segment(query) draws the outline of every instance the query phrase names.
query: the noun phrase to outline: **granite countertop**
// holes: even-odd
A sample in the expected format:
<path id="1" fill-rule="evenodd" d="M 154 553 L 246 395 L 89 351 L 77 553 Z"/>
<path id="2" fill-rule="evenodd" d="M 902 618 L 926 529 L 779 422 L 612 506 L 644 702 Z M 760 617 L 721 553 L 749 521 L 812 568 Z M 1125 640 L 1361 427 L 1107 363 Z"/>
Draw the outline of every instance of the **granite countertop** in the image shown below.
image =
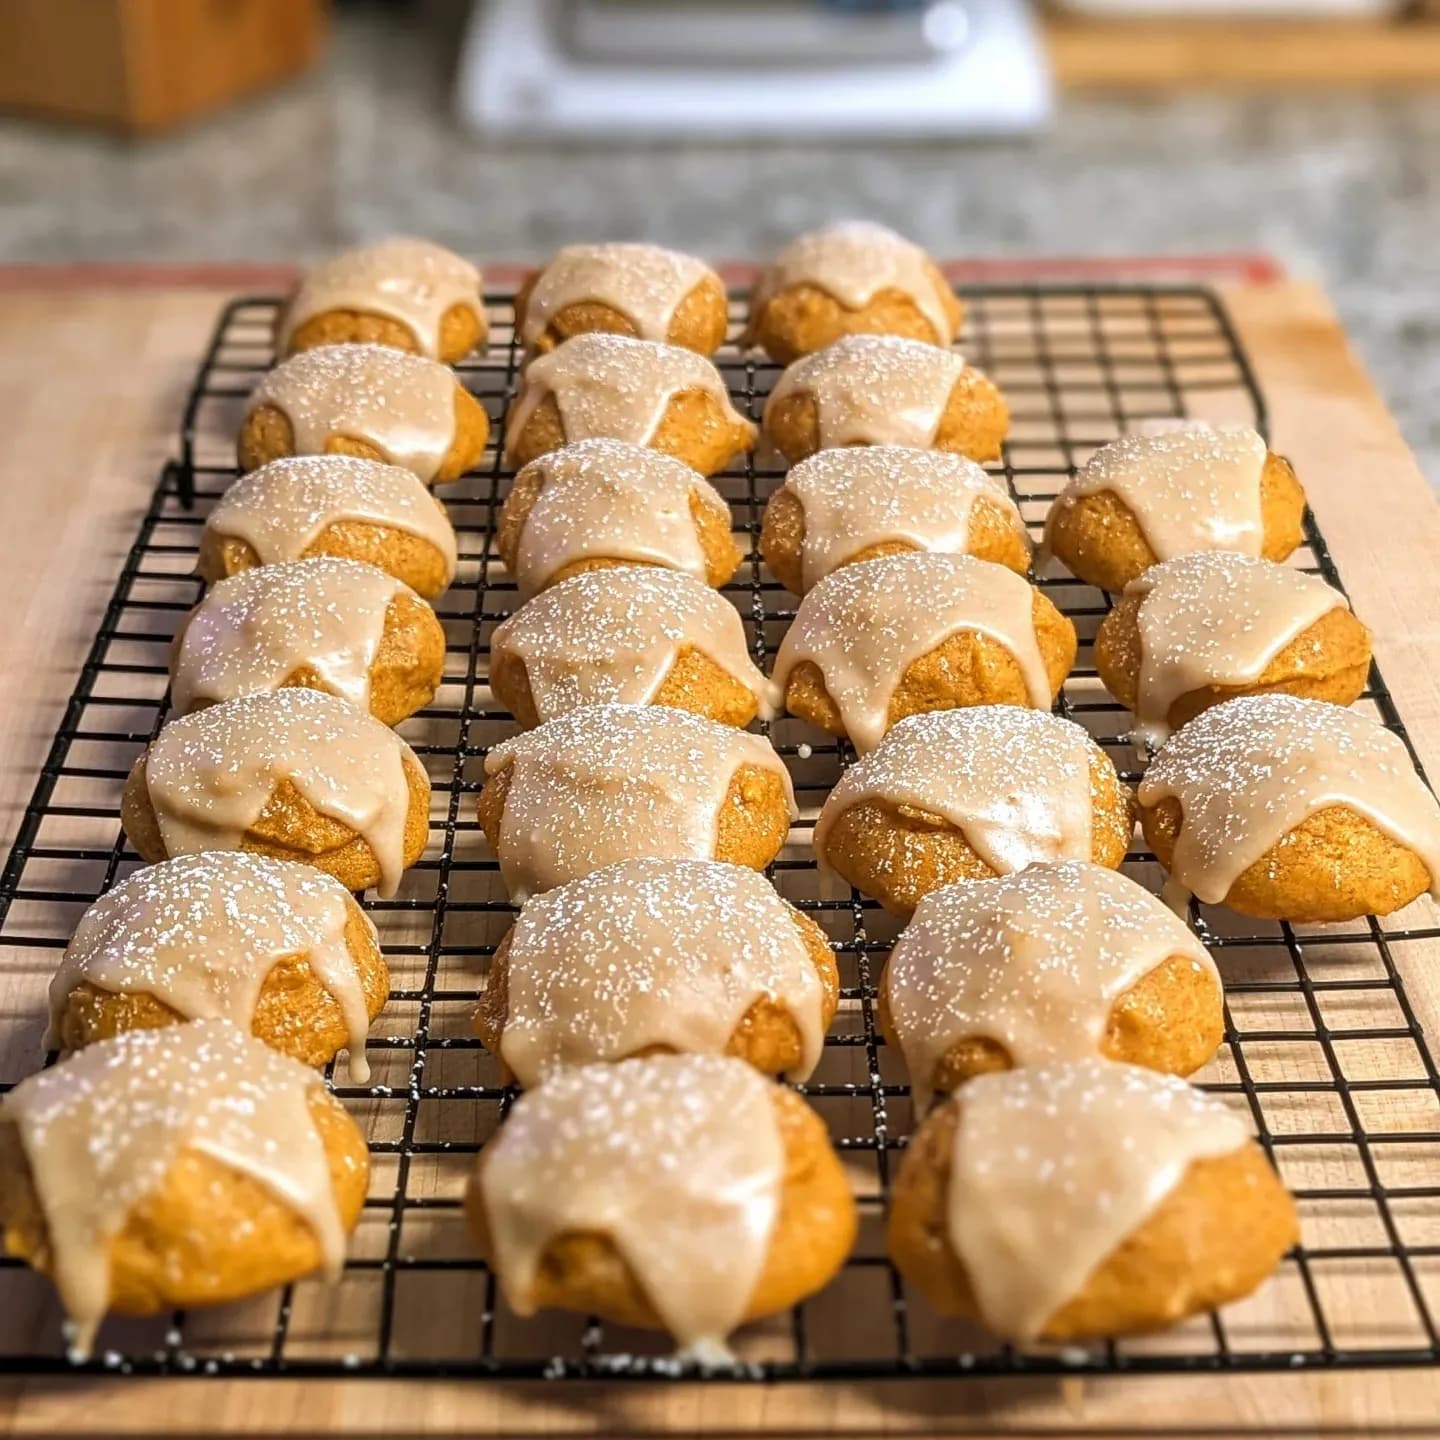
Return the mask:
<path id="1" fill-rule="evenodd" d="M 13 121 L 0 124 L 0 260 L 298 260 L 395 229 L 425 234 L 476 256 L 528 260 L 574 238 L 651 238 L 720 259 L 764 255 L 792 233 L 837 215 L 866 215 L 892 224 L 944 257 L 1267 251 L 1293 272 L 1323 281 L 1433 484 L 1440 475 L 1440 94 L 1255 97 L 1189 96 L 1169 101 L 1066 97 L 1053 130 L 1037 139 L 982 143 L 666 145 L 612 147 L 491 145 L 457 132 L 448 113 L 454 23 L 419 24 L 412 11 L 345 10 L 328 64 L 300 83 L 175 136 L 145 145 Z"/>

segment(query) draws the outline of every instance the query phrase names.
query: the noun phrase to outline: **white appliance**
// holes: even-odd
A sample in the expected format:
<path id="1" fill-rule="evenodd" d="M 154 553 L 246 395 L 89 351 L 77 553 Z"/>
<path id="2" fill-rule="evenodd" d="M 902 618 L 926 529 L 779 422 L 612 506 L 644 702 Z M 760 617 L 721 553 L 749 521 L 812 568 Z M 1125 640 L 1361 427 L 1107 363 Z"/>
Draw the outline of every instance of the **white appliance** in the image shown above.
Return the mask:
<path id="1" fill-rule="evenodd" d="M 457 107 L 463 120 L 485 133 L 513 136 L 629 138 L 781 136 L 879 138 L 1011 133 L 1039 128 L 1051 115 L 1052 95 L 1048 67 L 1027 0 L 590 0 L 478 0 L 471 17 L 457 82 Z"/>

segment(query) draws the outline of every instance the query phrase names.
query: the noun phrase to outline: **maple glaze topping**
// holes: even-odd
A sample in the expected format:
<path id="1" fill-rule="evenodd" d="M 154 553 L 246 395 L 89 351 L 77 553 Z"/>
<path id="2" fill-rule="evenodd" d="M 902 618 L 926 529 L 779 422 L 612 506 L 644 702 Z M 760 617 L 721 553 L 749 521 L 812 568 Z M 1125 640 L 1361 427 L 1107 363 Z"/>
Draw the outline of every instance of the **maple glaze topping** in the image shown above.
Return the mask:
<path id="1" fill-rule="evenodd" d="M 610 1239 L 664 1324 L 683 1346 L 714 1355 L 744 1316 L 767 1257 L 785 1173 L 785 1151 L 772 1099 L 774 1085 L 740 1060 L 705 1055 L 658 1056 L 562 1071 L 520 1097 L 487 1150 L 479 1184 L 497 1271 L 509 1305 L 522 1316 L 535 1313 L 535 1277 L 547 1247 L 562 1235 L 595 1234 Z"/>
<path id="2" fill-rule="evenodd" d="M 1001 878 L 953 884 L 924 896 L 891 954 L 885 978 L 892 1020 L 909 1072 L 917 1117 L 928 1109 L 936 1065 L 961 1039 L 984 1038 L 1001 1043 L 1015 1067 L 1098 1054 L 1114 1002 L 1159 964 L 1174 956 L 1184 957 L 1220 985 L 1212 959 L 1185 924 L 1154 895 L 1117 872 L 1085 862 L 1037 864 Z"/>
<path id="3" fill-rule="evenodd" d="M 624 567 L 578 573 L 533 597 L 493 632 L 492 655 L 509 652 L 523 661 L 540 722 L 587 704 L 614 702 L 648 704 L 654 699 L 681 653 L 694 648 L 755 694 L 762 719 L 777 714 L 778 692 L 751 660 L 739 611 L 719 593 L 685 573 L 651 567 Z"/>
<path id="4" fill-rule="evenodd" d="M 1132 514 L 1157 561 L 1199 550 L 1224 550 L 1259 556 L 1264 541 L 1260 482 L 1267 455 L 1265 442 L 1251 427 L 1188 421 L 1160 423 L 1124 436 L 1097 451 L 1056 500 L 1047 519 L 1047 539 L 1052 532 L 1056 517 L 1084 497 L 1107 492 L 1115 495 Z"/>
<path id="5" fill-rule="evenodd" d="M 758 316 L 770 299 L 781 291 L 795 285 L 807 285 L 825 291 L 850 311 L 862 310 L 882 291 L 897 291 L 909 298 L 932 326 L 937 344 L 947 345 L 954 339 L 956 327 L 941 298 L 943 281 L 922 249 L 887 227 L 870 221 L 852 220 L 836 223 L 800 236 L 785 247 L 761 275 L 752 300 L 752 311 Z"/>
<path id="6" fill-rule="evenodd" d="M 702 581 L 707 577 L 706 558 L 691 505 L 707 508 L 727 530 L 731 522 L 728 507 L 712 485 L 683 462 L 647 448 L 617 440 L 592 439 L 565 446 L 530 463 L 519 474 L 543 476 L 543 487 L 526 519 L 518 547 L 515 581 L 523 597 L 535 594 L 557 572 L 575 561 L 595 557 L 635 560 L 685 572 Z"/>
<path id="7" fill-rule="evenodd" d="M 638 857 L 714 859 L 719 812 L 736 771 L 743 766 L 758 766 L 781 777 L 793 820 L 797 814 L 788 772 L 768 740 L 667 706 L 594 705 L 575 710 L 491 749 L 484 761 L 487 776 L 511 767 L 498 844 L 501 871 L 512 897 L 520 901 L 618 861 Z"/>
<path id="8" fill-rule="evenodd" d="M 356 910 L 340 882 L 308 866 L 247 853 L 214 851 L 183 856 L 137 871 L 97 900 L 81 919 L 49 988 L 51 1027 L 47 1045 L 59 1045 L 58 1023 L 74 990 L 83 983 L 111 993 L 152 995 L 184 1019 L 225 1018 L 247 1032 L 252 1029 L 258 997 L 275 964 L 299 955 L 338 1004 L 349 1032 L 350 1071 L 357 1083 L 367 1083 L 369 1072 L 364 1049 L 369 1020 L 364 992 L 344 934 Z"/>
<path id="9" fill-rule="evenodd" d="M 1032 705 L 1047 710 L 1051 703 L 1051 687 L 1033 621 L 1034 590 L 1025 579 L 1003 567 L 968 556 L 907 551 L 850 565 L 827 576 L 804 598 L 780 648 L 773 675 L 782 690 L 795 666 L 805 660 L 818 666 L 852 743 L 861 754 L 876 747 L 888 727 L 890 702 L 908 667 L 956 633 L 980 632 L 1005 647 L 1020 668 Z"/>
<path id="10" fill-rule="evenodd" d="M 1168 717 L 1173 704 L 1187 694 L 1213 685 L 1239 685 L 1257 681 L 1268 665 L 1287 645 L 1332 609 L 1349 607 L 1345 597 L 1317 577 L 1255 557 L 1230 552 L 1202 551 L 1170 559 L 1150 568 L 1126 587 L 1125 594 L 1143 597 L 1137 613 L 1140 647 L 1136 713 L 1138 734 L 1155 745 L 1169 735 Z"/>
<path id="11" fill-rule="evenodd" d="M 719 280 L 709 266 L 692 256 L 647 243 L 612 242 L 563 246 L 541 271 L 527 298 L 521 340 L 532 349 L 558 314 L 572 305 L 589 302 L 603 304 L 628 319 L 641 340 L 667 342 L 675 311 L 694 288 L 708 278 Z"/>
<path id="12" fill-rule="evenodd" d="M 1149 808 L 1170 797 L 1178 801 L 1183 815 L 1171 865 L 1172 894 L 1182 887 L 1209 904 L 1222 902 L 1239 876 L 1307 817 L 1330 806 L 1345 806 L 1370 820 L 1383 833 L 1414 851 L 1430 869 L 1432 895 L 1440 888 L 1440 807 L 1418 774 L 1402 741 L 1370 716 L 1327 703 L 1278 693 L 1236 698 L 1203 711 L 1174 734 L 1161 749 L 1140 782 L 1139 801 Z"/>
<path id="13" fill-rule="evenodd" d="M 818 1064 L 823 1040 L 823 988 L 790 909 L 762 874 L 747 868 L 705 860 L 634 859 L 610 865 L 528 901 L 515 925 L 507 960 L 507 1016 L 500 1055 L 524 1086 L 534 1086 L 558 1068 L 624 1058 L 654 1045 L 684 1053 L 722 1054 L 752 1004 L 765 998 L 785 1008 L 801 1033 L 803 1056 L 789 1079 L 803 1082 Z"/>
<path id="14" fill-rule="evenodd" d="M 452 308 L 461 307 L 477 317 L 482 347 L 489 329 L 482 301 L 482 276 L 478 268 L 454 252 L 428 241 L 405 237 L 395 237 L 339 254 L 307 270 L 285 310 L 280 337 L 280 350 L 287 349 L 296 330 L 311 318 L 333 311 L 352 311 L 383 316 L 401 323 L 410 331 L 421 354 L 435 360 L 439 356 L 441 321 Z"/>
<path id="15" fill-rule="evenodd" d="M 423 481 L 433 481 L 454 439 L 456 382 L 452 370 L 438 362 L 374 344 L 342 344 L 312 348 L 289 358 L 263 376 L 252 395 L 249 410 L 270 406 L 286 415 L 293 433 L 293 451 L 299 455 L 321 455 L 331 435 L 365 440 L 377 446 L 390 462 L 407 467 Z"/>
<path id="16" fill-rule="evenodd" d="M 310 1113 L 310 1097 L 324 1088 L 318 1072 L 260 1043 L 224 1019 L 202 1019 L 179 1025 L 133 1031 L 97 1043 L 22 1082 L 0 1102 L 0 1118 L 16 1126 L 46 1225 L 51 1271 L 68 1315 L 76 1328 L 75 1352 L 86 1356 L 110 1298 L 110 1246 L 137 1205 L 160 1190 L 181 1151 L 196 1150 L 257 1182 L 311 1226 L 329 1276 L 337 1277 L 344 1258 L 344 1236 L 325 1150 Z"/>
<path id="17" fill-rule="evenodd" d="M 801 556 L 803 581 L 806 591 L 860 552 L 886 542 L 906 541 L 919 549 L 949 553 L 967 552 L 971 518 L 977 499 L 999 506 L 1018 535 L 1026 537 L 1024 524 L 1003 483 L 989 476 L 978 464 L 958 454 L 891 445 L 822 450 L 791 468 L 782 488 L 794 494 L 803 508 L 805 525 Z"/>
<path id="18" fill-rule="evenodd" d="M 1042 861 L 1089 860 L 1092 853 L 1091 763 L 1101 752 L 1081 726 L 1045 711 L 998 705 L 912 715 L 896 723 L 874 751 L 847 767 L 822 808 L 814 830 L 814 849 L 824 864 L 826 838 L 839 815 L 856 805 L 875 800 L 892 807 L 909 807 L 940 816 L 956 827 L 979 857 L 1001 875 Z"/>
<path id="19" fill-rule="evenodd" d="M 947 1200 L 947 1235 L 969 1275 L 985 1323 L 1006 1339 L 1033 1340 L 1112 1252 L 1154 1213 L 1195 1161 L 1229 1155 L 1248 1142 L 1248 1128 L 1237 1113 L 1183 1081 L 1134 1066 L 1090 1057 L 977 1076 L 947 1103 L 959 1109 Z"/>
<path id="20" fill-rule="evenodd" d="M 199 706 L 278 688 L 302 668 L 312 670 L 327 690 L 368 711 L 372 668 L 381 644 L 390 603 L 402 592 L 420 602 L 408 586 L 373 566 L 331 556 L 314 558 L 251 569 L 216 583 L 192 612 L 172 659 L 172 702 L 182 714 Z"/>
<path id="21" fill-rule="evenodd" d="M 432 544 L 444 558 L 447 568 L 446 584 L 454 577 L 457 561 L 456 536 L 444 509 L 410 469 L 356 457 L 326 455 L 279 458 L 236 480 L 219 499 L 206 521 L 207 528 L 218 535 L 235 537 L 250 544 L 262 566 L 297 559 L 331 526 L 342 521 L 362 521 L 414 535 Z"/>
<path id="22" fill-rule="evenodd" d="M 406 743 L 380 722 L 337 697 L 309 689 L 289 688 L 238 698 L 168 722 L 159 733 L 146 755 L 145 781 L 168 856 L 236 848 L 264 811 L 277 785 L 288 780 L 317 812 L 351 827 L 371 848 L 382 873 L 381 895 L 394 895 L 404 866 L 404 838 L 409 799 L 405 760 L 415 758 Z"/>
<path id="23" fill-rule="evenodd" d="M 793 362 L 782 374 L 766 404 L 767 421 L 772 409 L 792 394 L 811 394 L 816 402 L 821 450 L 856 444 L 880 444 L 929 448 L 933 443 L 951 393 L 965 366 L 962 355 L 922 342 L 889 335 L 853 335 Z"/>
<path id="24" fill-rule="evenodd" d="M 721 374 L 707 357 L 677 346 L 604 332 L 579 333 L 530 363 L 507 424 L 506 446 L 511 451 L 536 407 L 547 396 L 554 396 L 568 443 L 602 436 L 645 446 L 653 439 L 672 396 L 695 390 L 711 397 L 730 425 L 749 424 L 734 408 Z"/>

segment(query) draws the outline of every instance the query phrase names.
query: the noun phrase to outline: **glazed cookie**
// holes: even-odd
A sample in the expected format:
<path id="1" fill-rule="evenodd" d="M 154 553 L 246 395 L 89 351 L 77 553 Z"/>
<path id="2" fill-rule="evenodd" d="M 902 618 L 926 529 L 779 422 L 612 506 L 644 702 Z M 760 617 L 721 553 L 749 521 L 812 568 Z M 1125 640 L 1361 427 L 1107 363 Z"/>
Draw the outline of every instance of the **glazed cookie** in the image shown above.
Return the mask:
<path id="1" fill-rule="evenodd" d="M 241 850 L 314 865 L 356 892 L 375 886 L 384 897 L 395 894 L 402 872 L 422 854 L 428 838 L 429 782 L 423 767 L 405 742 L 378 721 L 344 701 L 313 689 L 288 689 L 231 700 L 168 723 L 133 767 L 122 797 L 121 816 L 126 835 L 142 859 L 151 862 L 206 850 Z"/>
<path id="2" fill-rule="evenodd" d="M 277 348 L 282 356 L 320 346 L 354 342 L 378 344 L 452 364 L 478 348 L 483 348 L 488 336 L 481 271 L 466 259 L 430 241 L 397 237 L 335 255 L 306 272 L 284 308 L 277 329 Z"/>
<path id="3" fill-rule="evenodd" d="M 512 898 L 519 901 L 631 857 L 713 859 L 764 870 L 780 850 L 797 812 L 787 769 L 766 739 L 676 709 L 656 706 L 594 705 L 573 711 L 493 748 L 485 757 L 486 780 L 479 798 L 479 820 Z"/>
<path id="4" fill-rule="evenodd" d="M 559 1068 L 658 1053 L 730 1054 L 766 1073 L 802 1083 L 819 1064 L 823 1039 L 838 1006 L 839 984 L 834 956 L 819 926 L 781 899 L 763 875 L 744 867 L 705 860 L 634 859 L 605 867 L 529 901 L 495 953 L 475 1020 L 476 1032 L 513 1078 L 531 1087 Z"/>
<path id="5" fill-rule="evenodd" d="M 182 623 L 171 652 L 171 698 L 176 711 L 182 714 L 241 696 L 292 687 L 303 687 L 334 694 L 393 726 L 433 700 L 444 670 L 445 634 L 431 606 L 401 581 L 370 565 L 331 557 L 317 557 L 249 570 L 215 584 Z"/>
<path id="6" fill-rule="evenodd" d="M 877 1009 L 886 1042 L 897 1047 L 906 1061 L 917 1119 L 925 1115 L 935 1092 L 950 1092 L 977 1075 L 1029 1065 L 1098 1056 L 1184 1076 L 1210 1061 L 1224 1034 L 1221 982 L 1209 954 L 1183 922 L 1152 894 L 1120 873 L 1082 862 L 1034 865 L 1008 876 L 947 886 L 925 897 L 894 948 L 884 972 Z"/>
<path id="7" fill-rule="evenodd" d="M 979 1321 L 1005 1340 L 1062 1342 L 1154 1330 L 1247 1295 L 1270 1274 L 1299 1235 L 1294 1204 L 1238 1113 L 1174 1077 L 1100 1058 L 979 1075 L 930 1115 L 907 1149 L 892 1196 L 888 1249 L 900 1273 L 941 1312 Z"/>
<path id="8" fill-rule="evenodd" d="M 459 385 L 451 369 L 437 362 L 374 344 L 343 344 L 301 351 L 266 374 L 253 391 L 238 439 L 239 467 L 246 472 L 285 456 L 338 454 L 403 465 L 429 485 L 455 480 L 479 461 L 489 438 L 489 420 L 479 402 Z"/>
<path id="9" fill-rule="evenodd" d="M 696 258 L 650 243 L 614 243 L 566 245 L 524 285 L 515 300 L 517 334 L 530 354 L 545 354 L 579 333 L 604 332 L 674 345 L 709 357 L 724 341 L 728 323 L 727 298 L 722 280 L 710 267 Z"/>
<path id="10" fill-rule="evenodd" d="M 506 424 L 506 459 L 518 467 L 565 445 L 597 437 L 621 440 L 669 455 L 707 476 L 723 468 L 737 453 L 751 449 L 757 428 L 733 407 L 721 373 L 706 357 L 680 347 L 596 331 L 576 336 L 530 363 Z"/>
<path id="11" fill-rule="evenodd" d="M 1109 691 L 1137 716 L 1136 733 L 1153 747 L 1202 710 L 1235 696 L 1278 691 L 1348 706 L 1364 692 L 1371 656 L 1370 632 L 1351 614 L 1347 599 L 1318 577 L 1234 552 L 1203 551 L 1160 562 L 1132 581 L 1099 626 L 1094 648 L 1097 672 Z"/>
<path id="12" fill-rule="evenodd" d="M 846 738 L 862 753 L 874 748 L 889 727 L 909 714 L 987 704 L 1011 704 L 1049 710 L 1075 659 L 1077 643 L 1073 624 L 1024 578 L 1000 566 L 970 557 L 926 552 L 904 552 L 848 566 L 826 577 L 806 596 L 781 644 L 774 673 L 789 712 L 828 732 Z"/>
<path id="13" fill-rule="evenodd" d="M 1254 917 L 1320 923 L 1393 913 L 1423 893 L 1440 891 L 1440 807 L 1418 774 L 1402 741 L 1371 717 L 1325 703 L 1280 693 L 1235 698 L 1204 711 L 1169 738 L 1142 779 L 1138 794 L 1144 836 L 1170 875 L 1166 896 L 1179 908 L 1191 895 Z"/>
<path id="14" fill-rule="evenodd" d="M 745 344 L 760 345 L 771 358 L 784 365 L 851 334 L 894 335 L 948 347 L 959 333 L 963 309 L 951 287 L 924 250 L 886 227 L 865 220 L 836 223 L 799 237 L 784 248 L 756 283 Z"/>
<path id="15" fill-rule="evenodd" d="M 350 456 L 329 455 L 284 458 L 270 462 L 231 484 L 207 516 L 199 544 L 197 571 L 210 584 L 256 567 L 325 555 L 368 563 L 396 577 L 429 601 L 439 597 L 453 580 L 457 566 L 456 536 L 443 505 L 412 472 L 402 467 Z"/>
<path id="16" fill-rule="evenodd" d="M 692 1359 L 726 1362 L 725 1338 L 740 1324 L 789 1308 L 826 1285 L 849 1255 L 857 1229 L 856 1206 L 822 1121 L 794 1092 L 773 1084 L 739 1059 L 677 1054 L 562 1071 L 518 1099 L 496 1137 L 484 1147 L 465 1199 L 468 1224 L 511 1309 L 524 1316 L 549 1307 L 592 1313 L 620 1324 L 668 1330 Z"/>
<path id="17" fill-rule="evenodd" d="M 752 662 L 739 612 L 722 595 L 686 573 L 649 567 L 625 566 L 576 574 L 531 599 L 493 631 L 489 680 L 494 695 L 527 729 L 587 704 L 616 702 L 673 706 L 723 723 L 744 727 L 758 715 L 768 721 L 778 713 L 778 690 Z"/>
<path id="18" fill-rule="evenodd" d="M 305 1064 L 324 1066 L 348 1046 L 351 1078 L 362 1084 L 370 1079 L 364 1051 L 369 1025 L 386 1003 L 390 979 L 373 924 L 339 882 L 310 867 L 237 851 L 186 855 L 137 871 L 99 899 L 83 916 L 49 988 L 50 1024 L 47 1046 L 73 1051 L 124 1032 L 204 1018 L 223 1018 Z"/>
<path id="19" fill-rule="evenodd" d="M 581 571 L 625 565 L 648 565 L 682 571 L 717 588 L 730 581 L 743 556 L 732 536 L 730 511 L 717 491 L 696 471 L 669 456 L 618 440 L 594 439 L 572 444 L 527 464 L 516 477 L 499 516 L 495 546 L 524 598 Z"/>
<path id="20" fill-rule="evenodd" d="M 766 505 L 759 544 L 761 555 L 779 580 L 794 593 L 802 595 L 843 565 L 910 550 L 974 555 L 1025 575 L 1030 564 L 1030 545 L 1024 523 L 1004 484 L 961 455 L 899 446 L 872 446 L 822 450 L 794 467 Z"/>
<path id="21" fill-rule="evenodd" d="M 321 1271 L 337 1279 L 368 1187 L 369 1160 L 364 1138 L 341 1104 L 329 1095 L 318 1072 L 259 1042 L 225 1020 L 199 1020 L 107 1038 L 20 1083 L 0 1104 L 0 1218 L 6 1251 L 52 1277 L 76 1334 L 71 1352 L 86 1357 L 106 1310 L 143 1315 L 240 1299 Z"/>
<path id="22" fill-rule="evenodd" d="M 873 752 L 846 768 L 815 822 L 813 845 L 819 863 L 895 913 L 910 914 L 924 897 L 946 885 L 1004 875 L 1044 861 L 1090 861 L 1113 870 L 1124 860 L 1134 827 L 1133 799 L 1107 755 L 1079 725 L 1044 711 L 996 705 L 918 715 L 899 721 Z"/>
<path id="23" fill-rule="evenodd" d="M 1191 421 L 1156 424 L 1125 436 L 1098 450 L 1055 500 L 1046 519 L 1045 547 L 1083 581 L 1116 594 L 1154 563 L 1201 550 L 1233 551 L 1276 561 L 1284 560 L 1301 542 L 1306 497 L 1287 460 L 1267 450 L 1264 440 L 1249 427 Z"/>
<path id="24" fill-rule="evenodd" d="M 764 406 L 764 429 L 768 438 L 792 465 L 821 450 L 854 445 L 894 445 L 955 452 L 977 461 L 997 460 L 1009 428 L 1008 408 L 997 386 L 955 352 L 894 336 L 859 335 L 845 338 L 788 366 Z"/>

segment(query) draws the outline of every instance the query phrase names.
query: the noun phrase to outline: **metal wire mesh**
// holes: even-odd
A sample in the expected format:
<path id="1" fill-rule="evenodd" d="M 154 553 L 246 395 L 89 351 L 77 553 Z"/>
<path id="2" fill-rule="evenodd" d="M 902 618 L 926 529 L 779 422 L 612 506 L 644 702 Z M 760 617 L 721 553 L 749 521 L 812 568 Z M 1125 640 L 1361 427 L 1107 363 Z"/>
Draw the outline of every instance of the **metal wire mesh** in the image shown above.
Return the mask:
<path id="1" fill-rule="evenodd" d="M 791 719 L 768 727 L 792 771 L 803 817 L 771 874 L 782 893 L 826 928 L 840 962 L 844 998 L 820 1068 L 803 1091 L 828 1123 L 860 1198 L 863 1228 L 855 1255 L 831 1287 L 792 1313 L 741 1332 L 732 1380 L 1276 1369 L 1440 1362 L 1440 1077 L 1397 973 L 1396 954 L 1440 937 L 1426 902 L 1388 920 L 1318 928 L 1261 923 L 1201 906 L 1195 918 L 1227 981 L 1226 1043 L 1200 1080 L 1243 1107 L 1301 1203 L 1304 1242 L 1256 1297 L 1153 1338 L 1019 1352 L 915 1304 L 884 1258 L 882 1224 L 887 1189 L 910 1124 L 903 1072 L 873 1023 L 874 981 L 897 924 L 870 902 L 824 889 L 809 856 L 808 827 L 850 752 Z M 513 915 L 473 817 L 484 752 L 513 729 L 487 690 L 488 635 L 516 605 L 514 586 L 491 552 L 494 522 L 511 477 L 493 451 L 483 466 L 443 493 L 461 538 L 461 574 L 439 606 L 449 639 L 445 683 L 433 706 L 403 727 L 434 784 L 430 848 L 393 901 L 366 901 L 391 962 L 394 990 L 370 1043 L 373 1085 L 336 1088 L 370 1136 L 374 1177 L 343 1281 L 335 1290 L 311 1283 L 214 1311 L 107 1322 L 96 1357 L 82 1368 L 66 1360 L 49 1285 L 13 1261 L 0 1262 L 0 1371 L 174 1374 L 676 1378 L 693 1373 L 668 1358 L 663 1339 L 563 1314 L 523 1320 L 507 1310 L 464 1234 L 458 1197 L 474 1158 L 511 1098 L 468 1025 L 487 962 Z M 275 300 L 257 297 L 226 307 L 188 398 L 179 459 L 165 470 L 139 528 L 0 880 L 8 1053 L 41 1061 L 45 984 L 83 907 L 137 864 L 118 828 L 118 796 L 130 763 L 165 718 L 166 645 L 202 586 L 191 572 L 204 513 L 233 477 L 233 437 L 248 389 L 270 362 Z M 1267 423 L 1261 395 L 1218 299 L 1198 287 L 969 286 L 964 350 L 1005 388 L 1015 420 L 1000 472 L 1035 530 L 1050 499 L 1091 451 L 1143 417 L 1189 414 Z M 745 618 L 756 658 L 768 662 L 795 607 L 753 551 L 764 501 L 784 472 L 761 458 L 716 478 L 750 554 L 729 591 Z M 1072 580 L 1043 582 L 1081 634 L 1081 658 L 1057 708 L 1087 726 L 1132 781 L 1140 761 L 1122 735 L 1128 719 L 1097 684 L 1089 648 L 1106 599 Z M 509 296 L 494 295 L 492 355 L 459 368 L 500 429 L 518 374 Z M 756 417 L 778 369 L 728 349 L 719 357 L 738 404 Z M 1312 526 L 1296 563 L 1340 583 L 1323 541 Z M 1378 672 L 1360 703 L 1405 734 Z M 1154 857 L 1136 849 L 1126 868 L 1156 889 Z M 12 1061 L 11 1085 L 33 1066 Z"/>

